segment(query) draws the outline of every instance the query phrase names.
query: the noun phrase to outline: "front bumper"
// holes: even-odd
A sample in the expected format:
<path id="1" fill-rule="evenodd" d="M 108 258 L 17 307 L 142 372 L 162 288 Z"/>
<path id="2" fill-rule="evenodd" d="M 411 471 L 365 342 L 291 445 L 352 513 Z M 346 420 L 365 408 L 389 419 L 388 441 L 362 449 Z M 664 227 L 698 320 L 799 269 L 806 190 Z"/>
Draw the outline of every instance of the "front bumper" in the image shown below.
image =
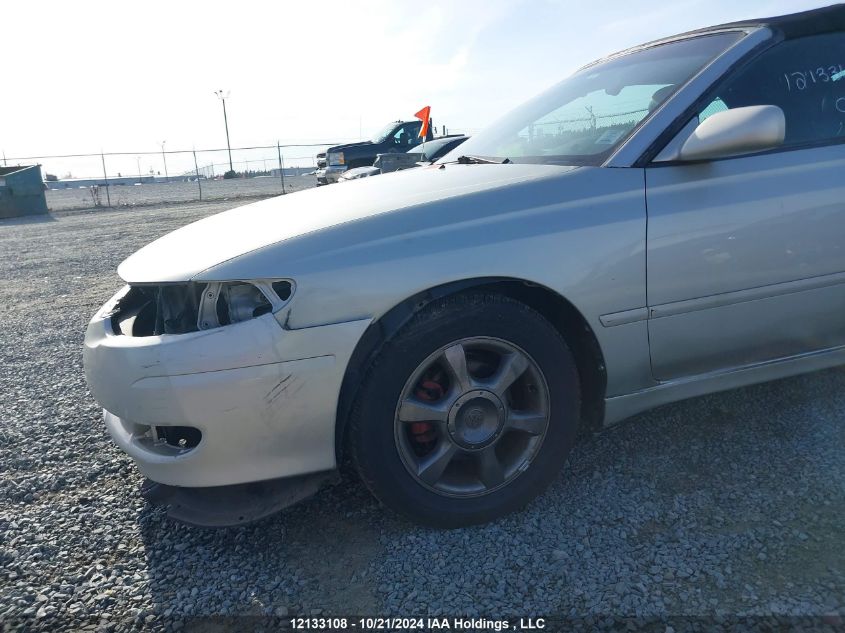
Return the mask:
<path id="1" fill-rule="evenodd" d="M 271 314 L 211 330 L 184 334 L 137 337 L 114 334 L 109 314 L 121 292 L 99 311 L 88 325 L 83 352 L 86 380 L 94 397 L 104 408 L 105 425 L 115 442 L 136 461 L 141 472 L 155 482 L 182 487 L 223 486 L 306 474 L 335 468 L 335 421 L 339 392 L 349 358 L 370 320 L 363 320 L 296 330 L 285 330 Z M 196 447 L 178 448 L 156 438 L 156 427 L 194 427 L 203 434 Z"/>
<path id="2" fill-rule="evenodd" d="M 292 477 L 220 487 L 182 488 L 145 480 L 141 487 L 141 496 L 152 505 L 166 508 L 169 517 L 180 522 L 201 527 L 228 527 L 251 523 L 271 515 L 317 493 L 321 487 L 340 481 L 336 470 Z"/>
<path id="3" fill-rule="evenodd" d="M 328 166 L 324 169 L 318 172 L 318 182 L 321 182 L 325 184 L 337 183 L 343 173 L 347 172 L 347 166 L 343 165 L 344 166 Z"/>

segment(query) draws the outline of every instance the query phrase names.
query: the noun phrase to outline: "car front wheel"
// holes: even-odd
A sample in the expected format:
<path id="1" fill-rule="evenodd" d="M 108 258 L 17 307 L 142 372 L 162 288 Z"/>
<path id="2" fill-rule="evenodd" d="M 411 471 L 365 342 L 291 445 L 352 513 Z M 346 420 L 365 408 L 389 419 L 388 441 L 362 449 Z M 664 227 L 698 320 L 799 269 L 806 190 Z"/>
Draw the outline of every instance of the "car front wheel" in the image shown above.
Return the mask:
<path id="1" fill-rule="evenodd" d="M 580 413 L 578 374 L 572 354 L 558 331 L 535 310 L 506 296 L 473 293 L 446 297 L 427 306 L 382 347 L 364 379 L 352 417 L 349 437 L 353 461 L 363 481 L 383 503 L 420 523 L 442 527 L 457 527 L 488 521 L 524 506 L 553 480 L 574 443 Z"/>

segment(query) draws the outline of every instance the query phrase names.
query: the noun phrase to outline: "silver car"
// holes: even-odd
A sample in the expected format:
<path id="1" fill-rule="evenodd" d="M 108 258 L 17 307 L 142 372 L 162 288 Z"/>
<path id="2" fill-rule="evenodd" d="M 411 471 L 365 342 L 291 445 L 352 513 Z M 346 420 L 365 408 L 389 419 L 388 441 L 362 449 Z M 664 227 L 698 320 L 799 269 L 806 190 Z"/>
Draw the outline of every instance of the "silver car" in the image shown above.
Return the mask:
<path id="1" fill-rule="evenodd" d="M 525 505 L 557 476 L 580 430 L 606 426 L 662 403 L 841 364 L 845 352 L 845 5 L 800 14 L 719 26 L 646 44 L 591 64 L 508 115 L 432 166 L 256 202 L 197 222 L 155 241 L 124 261 L 117 271 L 128 284 L 95 315 L 87 330 L 83 360 L 90 390 L 103 407 L 107 430 L 149 480 L 143 492 L 178 519 L 206 525 L 241 523 L 268 514 L 314 491 L 340 464 L 349 463 L 383 504 L 423 523 L 452 527 L 488 521 Z"/>

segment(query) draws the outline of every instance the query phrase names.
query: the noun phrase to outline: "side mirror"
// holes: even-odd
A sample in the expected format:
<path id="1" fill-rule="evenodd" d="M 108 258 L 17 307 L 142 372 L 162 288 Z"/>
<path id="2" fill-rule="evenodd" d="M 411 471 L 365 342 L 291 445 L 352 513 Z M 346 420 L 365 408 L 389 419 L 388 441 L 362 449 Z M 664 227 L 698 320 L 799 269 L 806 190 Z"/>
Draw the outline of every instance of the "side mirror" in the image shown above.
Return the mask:
<path id="1" fill-rule="evenodd" d="M 713 114 L 698 125 L 683 144 L 676 159 L 686 161 L 713 159 L 772 149 L 781 146 L 785 137 L 785 117 L 781 107 L 770 105 L 742 107 L 723 111 Z"/>

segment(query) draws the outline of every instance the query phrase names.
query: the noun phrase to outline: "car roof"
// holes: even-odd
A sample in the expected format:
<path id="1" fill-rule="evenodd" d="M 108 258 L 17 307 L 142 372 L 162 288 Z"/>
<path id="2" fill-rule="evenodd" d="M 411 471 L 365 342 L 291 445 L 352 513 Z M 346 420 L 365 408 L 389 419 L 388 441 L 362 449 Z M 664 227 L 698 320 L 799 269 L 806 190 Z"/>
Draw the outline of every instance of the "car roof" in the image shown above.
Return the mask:
<path id="1" fill-rule="evenodd" d="M 830 32 L 845 31 L 845 3 L 838 3 L 826 7 L 772 17 L 743 20 L 711 26 L 665 37 L 622 50 L 591 62 L 578 69 L 579 72 L 601 63 L 638 51 L 655 46 L 688 38 L 731 30 L 751 30 L 761 28 L 768 28 L 780 34 L 785 39 L 789 39 Z"/>
<path id="2" fill-rule="evenodd" d="M 743 20 L 717 25 L 680 34 L 679 37 L 729 29 L 767 27 L 780 33 L 787 39 L 791 39 L 811 35 L 845 30 L 845 3 L 839 3 L 830 6 L 794 13 L 772 17 Z"/>

